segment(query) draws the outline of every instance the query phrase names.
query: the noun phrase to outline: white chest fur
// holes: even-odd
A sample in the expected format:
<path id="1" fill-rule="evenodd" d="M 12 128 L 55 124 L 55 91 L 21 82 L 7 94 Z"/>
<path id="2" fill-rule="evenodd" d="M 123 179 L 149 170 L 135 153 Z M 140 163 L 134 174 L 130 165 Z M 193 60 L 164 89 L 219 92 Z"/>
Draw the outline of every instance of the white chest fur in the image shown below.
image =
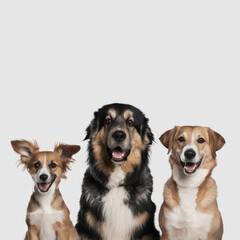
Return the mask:
<path id="1" fill-rule="evenodd" d="M 120 240 L 129 240 L 132 232 L 137 225 L 137 223 L 129 207 L 124 204 L 124 201 L 128 199 L 128 195 L 124 188 L 118 186 L 124 181 L 125 175 L 120 166 L 116 166 L 115 171 L 111 174 L 108 185 L 110 189 L 108 193 L 104 196 L 103 200 L 103 204 L 104 222 L 102 226 L 103 238 L 105 240 L 111 240 L 115 239 Z"/>
<path id="2" fill-rule="evenodd" d="M 170 212 L 166 214 L 166 227 L 169 233 L 171 240 L 206 240 L 209 231 L 211 226 L 212 215 L 206 214 L 201 212 L 196 209 L 196 203 L 198 188 L 208 174 L 208 170 L 198 169 L 194 175 L 186 176 L 183 172 L 181 168 L 174 166 L 173 169 L 173 179 L 177 182 L 178 186 L 178 192 L 180 200 L 180 205 L 176 207 Z"/>
<path id="3" fill-rule="evenodd" d="M 62 222 L 63 213 L 59 210 L 54 210 L 51 205 L 52 200 L 54 191 L 55 190 L 54 186 L 52 186 L 48 193 L 42 194 L 36 193 L 36 199 L 40 205 L 39 209 L 33 212 L 29 212 L 27 216 L 30 221 L 31 225 L 36 225 L 40 230 L 40 237 L 39 235 L 40 240 L 56 240 L 56 236 L 55 232 L 53 228 L 53 224 L 57 222 Z"/>

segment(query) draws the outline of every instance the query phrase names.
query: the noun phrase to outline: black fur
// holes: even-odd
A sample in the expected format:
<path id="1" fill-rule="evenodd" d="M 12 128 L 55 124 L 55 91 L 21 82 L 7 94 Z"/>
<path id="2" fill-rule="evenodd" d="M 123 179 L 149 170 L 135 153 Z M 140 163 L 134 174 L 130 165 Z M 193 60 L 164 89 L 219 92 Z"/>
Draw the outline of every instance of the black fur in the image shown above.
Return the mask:
<path id="1" fill-rule="evenodd" d="M 80 201 L 80 210 L 78 214 L 78 221 L 76 225 L 76 228 L 80 236 L 84 236 L 86 239 L 93 240 L 103 240 L 99 232 L 93 227 L 89 226 L 86 220 L 86 213 L 90 212 L 92 216 L 96 219 L 98 223 L 105 221 L 103 214 L 103 207 L 102 198 L 108 193 L 109 189 L 107 185 L 109 177 L 100 169 L 95 165 L 95 158 L 93 150 L 92 139 L 104 125 L 106 114 L 109 109 L 114 109 L 119 114 L 121 114 L 128 109 L 132 111 L 134 115 L 134 126 L 141 137 L 142 141 L 146 135 L 149 139 L 149 143 L 141 154 L 141 163 L 139 166 L 135 166 L 134 170 L 131 174 L 127 174 L 123 183 L 118 187 L 124 187 L 129 194 L 129 199 L 124 202 L 131 210 L 134 216 L 144 212 L 148 213 L 149 217 L 142 227 L 135 229 L 132 233 L 131 240 L 140 240 L 144 237 L 149 237 L 146 239 L 160 239 L 159 233 L 154 226 L 154 216 L 156 208 L 151 199 L 152 189 L 153 184 L 150 170 L 148 167 L 148 157 L 149 147 L 152 143 L 154 139 L 152 132 L 148 125 L 148 120 L 140 110 L 130 105 L 122 104 L 112 104 L 104 106 L 96 112 L 94 114 L 94 118 L 86 129 L 87 133 L 85 139 L 90 139 L 88 147 L 88 154 L 89 152 L 88 162 L 89 166 L 85 174 L 82 186 L 82 195 Z M 141 194 L 145 194 L 148 196 L 142 199 Z M 111 239 L 114 240 L 122 240 L 120 239 Z"/>

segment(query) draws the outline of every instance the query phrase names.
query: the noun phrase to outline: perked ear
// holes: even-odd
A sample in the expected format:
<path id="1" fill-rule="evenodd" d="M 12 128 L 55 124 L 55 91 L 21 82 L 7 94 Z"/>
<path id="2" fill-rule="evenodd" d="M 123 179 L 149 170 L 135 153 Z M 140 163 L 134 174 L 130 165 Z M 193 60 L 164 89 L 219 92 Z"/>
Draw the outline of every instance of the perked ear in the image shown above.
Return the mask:
<path id="1" fill-rule="evenodd" d="M 159 139 L 162 144 L 168 149 L 168 154 L 169 154 L 172 148 L 173 143 L 174 141 L 174 137 L 179 127 L 177 126 L 174 127 L 174 128 L 167 131 L 161 135 Z"/>
<path id="2" fill-rule="evenodd" d="M 208 130 L 209 138 L 209 143 L 213 158 L 216 158 L 216 151 L 220 150 L 223 146 L 225 143 L 225 139 L 218 133 L 209 128 Z"/>
<path id="3" fill-rule="evenodd" d="M 62 177 L 65 178 L 66 178 L 65 173 L 67 170 L 68 169 L 70 170 L 69 164 L 75 160 L 71 158 L 73 157 L 72 156 L 77 153 L 80 149 L 80 146 L 78 145 L 72 145 L 62 144 L 58 144 L 57 146 L 56 144 L 54 151 L 58 153 L 59 154 L 62 161 L 62 169 L 63 173 Z"/>
<path id="4" fill-rule="evenodd" d="M 58 144 L 57 146 L 56 144 L 54 151 L 59 153 L 61 158 L 72 158 L 73 155 L 77 153 L 80 149 L 80 146 L 78 145 L 72 145 L 62 144 Z"/>
<path id="5" fill-rule="evenodd" d="M 25 165 L 25 167 L 27 166 L 29 161 L 33 155 L 39 151 L 39 147 L 36 141 L 33 141 L 33 143 L 26 140 L 14 140 L 10 142 L 15 152 L 16 152 L 21 155 L 20 163 Z"/>

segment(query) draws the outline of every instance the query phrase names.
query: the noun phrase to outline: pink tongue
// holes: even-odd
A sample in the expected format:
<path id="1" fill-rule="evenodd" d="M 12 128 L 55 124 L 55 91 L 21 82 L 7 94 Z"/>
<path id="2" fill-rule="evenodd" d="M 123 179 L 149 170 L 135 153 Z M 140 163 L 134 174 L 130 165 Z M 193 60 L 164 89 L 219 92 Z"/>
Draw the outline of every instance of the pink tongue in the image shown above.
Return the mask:
<path id="1" fill-rule="evenodd" d="M 124 156 L 124 151 L 121 151 L 113 150 L 112 153 L 113 158 L 118 159 L 122 159 Z"/>
<path id="2" fill-rule="evenodd" d="M 46 191 L 49 187 L 51 183 L 41 183 L 43 184 L 39 184 L 39 187 L 42 191 Z"/>
<path id="3" fill-rule="evenodd" d="M 196 163 L 192 164 L 188 164 L 188 162 L 185 166 L 185 167 L 188 172 L 192 172 L 195 168 L 196 167 Z"/>

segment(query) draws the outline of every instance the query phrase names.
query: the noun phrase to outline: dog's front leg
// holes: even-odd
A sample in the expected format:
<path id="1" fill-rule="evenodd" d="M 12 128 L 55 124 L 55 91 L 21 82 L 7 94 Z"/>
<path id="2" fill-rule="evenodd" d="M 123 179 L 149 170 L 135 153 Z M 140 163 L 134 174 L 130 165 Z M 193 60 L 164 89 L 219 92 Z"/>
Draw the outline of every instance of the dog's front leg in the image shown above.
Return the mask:
<path id="1" fill-rule="evenodd" d="M 216 234 L 213 236 L 208 236 L 207 240 L 222 240 L 222 235 Z"/>
<path id="2" fill-rule="evenodd" d="M 55 228 L 56 234 L 56 239 L 59 240 L 79 240 L 79 237 L 74 227 L 74 230 L 72 227 L 72 229 L 68 226 L 57 226 L 59 227 Z"/>
<path id="3" fill-rule="evenodd" d="M 40 240 L 38 234 L 37 228 L 34 226 L 33 225 L 29 226 L 29 227 L 25 237 L 25 240 Z"/>
<path id="4" fill-rule="evenodd" d="M 70 234 L 69 230 L 66 226 L 62 226 L 57 224 L 56 223 L 57 227 L 55 227 L 56 235 L 56 239 L 59 240 L 69 240 Z"/>

